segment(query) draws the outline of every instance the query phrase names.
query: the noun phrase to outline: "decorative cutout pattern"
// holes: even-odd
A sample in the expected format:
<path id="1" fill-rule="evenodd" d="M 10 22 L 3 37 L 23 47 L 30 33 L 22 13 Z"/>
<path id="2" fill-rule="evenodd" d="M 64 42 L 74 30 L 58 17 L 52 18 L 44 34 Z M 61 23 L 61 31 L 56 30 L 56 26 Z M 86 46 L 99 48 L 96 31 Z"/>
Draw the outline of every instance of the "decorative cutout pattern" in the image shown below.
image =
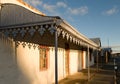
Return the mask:
<path id="1" fill-rule="evenodd" d="M 77 38 L 73 35 L 65 30 L 59 26 L 60 27 L 55 27 L 57 26 L 53 24 L 55 23 L 51 24 L 48 24 L 38 25 L 30 27 L 31 26 L 22 28 L 10 29 L 12 30 L 8 29 L 2 30 L 0 32 L 3 33 L 4 33 L 4 35 L 8 37 L 11 36 L 14 38 L 18 35 L 16 34 L 20 34 L 23 38 L 27 32 L 28 33 L 32 36 L 31 37 L 36 33 L 34 32 L 39 32 L 39 33 L 42 37 L 43 35 L 46 31 L 48 31 L 53 35 L 56 30 L 59 38 L 60 35 L 62 35 L 63 39 L 65 38 L 69 41 L 74 43 L 74 44 L 82 46 L 85 46 L 90 45 L 88 46 L 92 48 L 95 47 L 87 43 L 82 40 Z M 37 45 L 28 43 L 27 45 L 28 45 L 30 49 L 32 45 L 34 49 L 38 46 Z M 22 46 L 25 47 L 26 45 L 25 41 L 24 43 L 23 41 Z M 21 43 L 18 42 L 16 42 L 16 46 L 17 46 Z"/>
<path id="2" fill-rule="evenodd" d="M 70 37 L 70 42 L 72 42 L 72 38 L 73 39 L 71 35 Z"/>
<path id="3" fill-rule="evenodd" d="M 6 38 L 7 37 L 9 36 L 9 31 L 6 30 L 4 34 Z"/>
<path id="4" fill-rule="evenodd" d="M 64 32 L 66 31 L 62 31 L 62 35 L 64 39 L 66 33 Z"/>
<path id="5" fill-rule="evenodd" d="M 70 36 L 67 32 L 66 36 L 67 40 L 68 40 Z"/>
<path id="6" fill-rule="evenodd" d="M 29 49 L 33 46 L 31 45 L 33 44 L 29 43 L 28 44 Z"/>
<path id="7" fill-rule="evenodd" d="M 18 30 L 16 29 L 14 29 L 12 33 L 14 38 L 17 36 Z"/>
<path id="8" fill-rule="evenodd" d="M 32 26 L 29 30 L 30 35 L 33 36 L 34 32 L 35 34 L 35 30 Z"/>
<path id="9" fill-rule="evenodd" d="M 37 46 L 36 44 L 33 44 L 33 45 L 34 50 Z"/>
<path id="10" fill-rule="evenodd" d="M 23 41 L 22 45 L 25 49 L 26 43 L 27 42 L 24 42 Z"/>
<path id="11" fill-rule="evenodd" d="M 44 34 L 45 30 L 45 27 L 44 29 L 42 25 L 39 30 L 38 28 L 38 30 L 41 36 Z"/>
<path id="12" fill-rule="evenodd" d="M 26 31 L 23 27 L 22 30 L 20 32 L 22 37 L 24 37 L 24 36 L 26 32 Z"/>
<path id="13" fill-rule="evenodd" d="M 58 37 L 59 36 L 60 36 L 62 30 L 59 28 L 57 28 Z"/>
<path id="14" fill-rule="evenodd" d="M 15 45 L 17 48 L 20 44 L 20 42 L 18 41 L 17 42 L 16 40 Z"/>
<path id="15" fill-rule="evenodd" d="M 49 29 L 48 29 L 52 35 L 53 35 L 53 34 L 55 31 L 56 30 L 54 26 L 53 27 L 53 23 L 50 28 L 49 26 Z"/>

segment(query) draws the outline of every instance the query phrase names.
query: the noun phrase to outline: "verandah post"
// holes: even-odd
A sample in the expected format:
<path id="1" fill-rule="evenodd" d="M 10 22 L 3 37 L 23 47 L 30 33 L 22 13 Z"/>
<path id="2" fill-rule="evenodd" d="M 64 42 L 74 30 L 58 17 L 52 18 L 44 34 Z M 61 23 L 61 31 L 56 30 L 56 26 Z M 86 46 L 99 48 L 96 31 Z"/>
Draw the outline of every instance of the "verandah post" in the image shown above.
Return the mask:
<path id="1" fill-rule="evenodd" d="M 90 58 L 89 53 L 89 44 L 87 48 L 88 58 L 88 82 L 90 78 L 90 65 L 89 56 Z"/>
<path id="2" fill-rule="evenodd" d="M 58 53 L 58 37 L 57 30 L 55 30 L 55 84 L 58 84 L 58 65 L 57 61 Z"/>

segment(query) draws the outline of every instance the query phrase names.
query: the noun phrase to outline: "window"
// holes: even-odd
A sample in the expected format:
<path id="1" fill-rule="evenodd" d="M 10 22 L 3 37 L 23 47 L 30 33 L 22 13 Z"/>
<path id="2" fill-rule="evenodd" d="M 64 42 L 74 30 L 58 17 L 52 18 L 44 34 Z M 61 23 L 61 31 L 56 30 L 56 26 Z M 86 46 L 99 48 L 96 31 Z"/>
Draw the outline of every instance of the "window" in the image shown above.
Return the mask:
<path id="1" fill-rule="evenodd" d="M 48 67 L 48 50 L 50 50 L 46 47 L 40 46 L 40 70 L 46 70 Z"/>

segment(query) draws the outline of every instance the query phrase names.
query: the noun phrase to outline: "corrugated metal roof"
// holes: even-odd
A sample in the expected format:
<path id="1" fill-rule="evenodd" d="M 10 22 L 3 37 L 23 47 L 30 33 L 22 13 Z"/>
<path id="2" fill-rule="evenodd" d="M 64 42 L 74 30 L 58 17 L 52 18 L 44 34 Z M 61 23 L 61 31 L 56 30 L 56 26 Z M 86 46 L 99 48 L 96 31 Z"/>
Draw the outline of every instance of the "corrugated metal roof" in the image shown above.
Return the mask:
<path id="1" fill-rule="evenodd" d="M 53 19 L 51 18 L 53 17 L 49 17 L 38 14 L 34 12 L 32 12 L 29 10 L 19 5 L 6 3 L 7 4 L 3 4 L 2 7 L 1 12 L 0 25 L 1 27 L 6 26 L 16 25 L 21 24 L 30 23 L 41 22 L 42 21 L 43 22 L 49 20 Z"/>
<path id="2" fill-rule="evenodd" d="M 15 4 L 23 7 L 33 12 L 44 16 L 46 14 L 43 13 L 39 10 L 38 10 L 25 2 L 22 0 L 0 0 L 0 3 L 3 4 L 9 4 L 7 3 L 11 4 Z"/>
<path id="3" fill-rule="evenodd" d="M 95 43 L 89 39 L 85 36 L 80 33 L 73 27 L 65 21 L 58 16 L 44 16 L 40 14 L 33 12 L 27 9 L 21 5 L 10 3 L 4 3 L 2 6 L 1 15 L 0 24 L 0 28 L 5 28 L 15 26 L 13 27 L 18 26 L 22 25 L 21 26 L 25 25 L 30 24 L 44 23 L 48 21 L 51 21 L 55 19 L 62 21 L 58 24 L 65 30 L 67 30 L 68 33 L 74 36 L 72 37 L 75 38 L 78 42 L 78 40 L 82 40 L 83 42 L 81 43 L 84 43 L 85 41 L 86 46 L 89 45 L 93 46 L 97 48 L 99 47 L 98 44 Z"/>

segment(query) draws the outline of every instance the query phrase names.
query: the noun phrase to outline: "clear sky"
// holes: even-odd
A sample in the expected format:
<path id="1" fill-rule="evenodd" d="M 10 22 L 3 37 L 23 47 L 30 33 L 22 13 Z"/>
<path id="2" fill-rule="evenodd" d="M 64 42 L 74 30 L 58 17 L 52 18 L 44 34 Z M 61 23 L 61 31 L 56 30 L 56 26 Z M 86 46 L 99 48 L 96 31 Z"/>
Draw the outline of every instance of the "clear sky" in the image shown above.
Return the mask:
<path id="1" fill-rule="evenodd" d="M 71 25 L 74 27 L 80 32 L 89 38 L 93 38 L 100 37 L 102 44 L 102 46 L 115 45 L 120 45 L 120 0 L 23 0 L 25 1 L 39 10 L 49 16 L 59 16 L 64 19 Z"/>

